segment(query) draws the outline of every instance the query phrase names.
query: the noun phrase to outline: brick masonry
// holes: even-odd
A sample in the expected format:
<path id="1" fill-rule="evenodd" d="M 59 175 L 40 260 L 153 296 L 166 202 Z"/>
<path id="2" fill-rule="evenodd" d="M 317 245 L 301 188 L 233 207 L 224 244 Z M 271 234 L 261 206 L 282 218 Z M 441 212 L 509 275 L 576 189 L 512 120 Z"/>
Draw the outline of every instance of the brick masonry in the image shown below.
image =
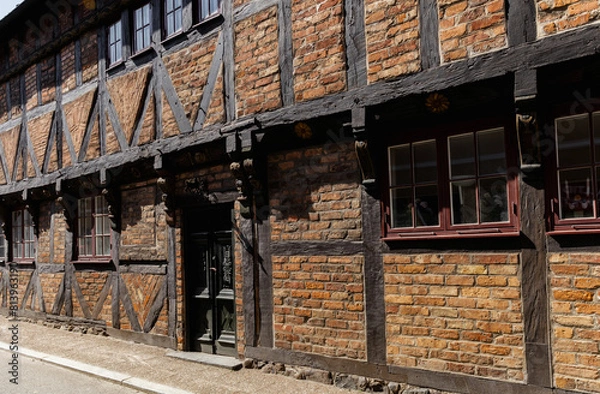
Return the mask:
<path id="1" fill-rule="evenodd" d="M 122 205 L 122 224 L 120 254 L 121 261 L 166 261 L 167 257 L 167 231 L 166 216 L 160 202 L 156 182 L 150 184 L 132 185 L 121 192 Z"/>
<path id="2" fill-rule="evenodd" d="M 210 68 L 217 42 L 218 37 L 215 34 L 207 39 L 165 56 L 164 60 L 165 66 L 176 89 L 180 100 L 190 121 L 194 122 L 198 115 L 200 101 L 206 85 Z M 222 96 L 222 85 L 214 92 L 214 98 Z M 223 112 L 222 105 L 219 112 Z"/>
<path id="3" fill-rule="evenodd" d="M 419 37 L 419 25 L 418 4 L 417 0 L 405 1 L 366 0 L 365 4 L 366 14 L 365 20 L 368 60 L 368 79 L 370 83 L 393 78 L 420 70 Z"/>
<path id="4" fill-rule="evenodd" d="M 544 36 L 549 35 L 579 27 L 599 21 L 600 16 L 599 3 L 595 0 L 586 0 L 582 1 L 576 0 L 536 0 L 538 19 L 538 36 Z"/>
<path id="5" fill-rule="evenodd" d="M 281 257 L 273 256 L 274 319 L 275 347 L 279 348 L 338 357 L 364 360 L 366 356 L 363 275 L 364 260 L 361 256 L 343 257 L 312 256 L 308 257 Z"/>
<path id="6" fill-rule="evenodd" d="M 448 62 L 465 58 L 505 47 L 507 43 L 504 0 L 487 1 L 483 0 L 438 0 L 440 24 L 439 28 L 441 52 L 443 61 Z"/>
<path id="7" fill-rule="evenodd" d="M 344 46 L 344 19 L 343 0 L 324 0 L 314 1 L 292 0 L 292 37 L 294 56 L 293 62 L 294 70 L 294 86 L 296 102 L 305 101 L 342 91 L 347 88 L 346 73 L 346 64 Z"/>
<path id="8" fill-rule="evenodd" d="M 269 190 L 271 211 L 271 232 L 273 241 L 308 240 L 360 240 L 362 232 L 361 227 L 360 195 L 359 180 L 360 176 L 352 143 L 344 142 L 338 144 L 331 142 L 321 146 L 273 154 L 268 159 Z"/>
<path id="9" fill-rule="evenodd" d="M 568 253 L 549 254 L 552 339 L 552 351 L 554 375 L 554 382 L 557 388 L 590 392 L 600 392 L 600 255 L 596 254 Z"/>
<path id="10" fill-rule="evenodd" d="M 519 258 L 517 254 L 443 254 L 439 255 L 421 254 L 417 255 L 387 254 L 384 259 L 387 353 L 388 364 L 448 372 L 455 372 L 483 377 L 515 381 L 525 381 L 523 323 Z"/>
<path id="11" fill-rule="evenodd" d="M 240 22 L 235 24 L 235 70 L 237 105 L 237 113 L 239 117 L 254 113 L 258 113 L 277 108 L 282 105 L 280 89 L 281 83 L 279 71 L 277 8 L 272 7 L 265 11 L 254 15 Z"/>

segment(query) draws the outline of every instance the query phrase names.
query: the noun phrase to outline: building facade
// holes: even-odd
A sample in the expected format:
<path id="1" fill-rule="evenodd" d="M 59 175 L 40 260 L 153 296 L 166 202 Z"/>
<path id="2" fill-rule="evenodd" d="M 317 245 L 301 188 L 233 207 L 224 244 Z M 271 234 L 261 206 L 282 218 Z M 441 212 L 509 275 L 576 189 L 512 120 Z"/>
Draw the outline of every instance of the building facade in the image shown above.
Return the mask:
<path id="1" fill-rule="evenodd" d="M 599 1 L 519 0 L 317 0 L 27 0 L 0 23 L 3 40 L 0 56 L 0 128 L 1 307 L 6 314 L 102 329 L 112 335 L 165 347 L 299 365 L 461 393 L 600 393 L 600 56 Z"/>

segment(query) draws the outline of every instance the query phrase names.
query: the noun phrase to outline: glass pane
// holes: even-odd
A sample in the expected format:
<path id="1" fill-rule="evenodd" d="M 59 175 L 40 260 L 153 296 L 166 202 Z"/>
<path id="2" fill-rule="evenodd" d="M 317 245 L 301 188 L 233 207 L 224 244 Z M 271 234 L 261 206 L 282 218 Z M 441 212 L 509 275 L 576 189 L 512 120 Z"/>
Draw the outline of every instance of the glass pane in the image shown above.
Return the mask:
<path id="1" fill-rule="evenodd" d="M 35 256 L 35 252 L 34 243 L 28 243 L 27 246 L 27 253 L 25 257 L 28 258 L 34 258 Z"/>
<path id="2" fill-rule="evenodd" d="M 92 255 L 92 239 L 91 237 L 87 237 L 85 238 L 84 249 L 84 254 L 87 255 Z"/>
<path id="3" fill-rule="evenodd" d="M 437 182 L 437 155 L 436 144 L 434 140 L 413 144 L 414 160 L 415 183 L 430 183 Z"/>
<path id="4" fill-rule="evenodd" d="M 558 153 L 558 163 L 560 167 L 587 164 L 591 163 L 590 140 L 590 132 L 589 127 L 588 114 L 565 118 L 556 119 L 556 137 Z"/>
<path id="5" fill-rule="evenodd" d="M 451 183 L 452 197 L 452 224 L 462 224 L 477 223 L 477 212 L 476 189 L 476 184 L 475 180 L 465 180 L 467 181 L 453 182 Z"/>
<path id="6" fill-rule="evenodd" d="M 504 133 L 504 129 L 496 129 L 477 133 L 478 143 L 479 165 L 479 175 L 501 174 L 506 173 L 505 146 Z"/>
<path id="7" fill-rule="evenodd" d="M 392 228 L 400 228 L 413 227 L 412 208 L 412 188 L 399 188 L 391 191 L 391 202 Z"/>
<path id="8" fill-rule="evenodd" d="M 210 13 L 209 8 L 209 0 L 202 0 L 201 3 L 201 11 L 200 15 L 201 19 L 205 19 Z"/>
<path id="9" fill-rule="evenodd" d="M 474 134 L 470 133 L 449 138 L 450 171 L 450 175 L 452 179 L 464 177 L 475 177 L 475 163 L 474 140 L 473 142 Z"/>
<path id="10" fill-rule="evenodd" d="M 582 218 L 586 218 L 593 217 L 592 191 L 591 178 L 591 170 L 587 168 L 582 169 L 566 170 L 559 171 L 560 209 L 560 213 L 561 219 Z"/>
<path id="11" fill-rule="evenodd" d="M 111 255 L 110 254 L 110 236 L 104 236 L 103 239 L 103 246 L 102 255 L 107 256 Z"/>
<path id="12" fill-rule="evenodd" d="M 167 3 L 166 7 L 166 11 L 167 13 L 171 13 L 173 11 L 174 7 L 174 0 L 167 0 L 166 3 Z"/>
<path id="13" fill-rule="evenodd" d="M 599 162 L 600 160 L 600 112 L 597 112 L 593 114 L 593 131 L 594 137 L 595 157 L 595 162 Z"/>
<path id="14" fill-rule="evenodd" d="M 179 8 L 177 8 L 174 15 L 174 31 L 177 31 L 181 30 L 182 26 L 182 11 L 181 7 Z"/>
<path id="15" fill-rule="evenodd" d="M 419 186 L 415 188 L 415 196 L 416 194 L 415 203 L 416 225 L 417 227 L 424 226 L 435 226 L 439 225 L 438 191 L 436 184 L 431 186 Z"/>
<path id="16" fill-rule="evenodd" d="M 400 145 L 389 149 L 391 173 L 390 180 L 391 186 L 408 185 L 412 185 L 411 172 L 410 144 Z"/>
<path id="17" fill-rule="evenodd" d="M 479 196 L 480 200 L 480 223 L 499 222 L 505 222 L 509 221 L 508 210 L 507 187 L 507 180 L 505 176 L 496 178 L 484 179 L 480 180 Z"/>
<path id="18" fill-rule="evenodd" d="M 167 34 L 170 35 L 170 34 L 174 33 L 175 29 L 174 24 L 174 14 L 171 14 L 167 16 Z"/>
<path id="19" fill-rule="evenodd" d="M 210 0 L 211 6 L 210 8 L 210 12 L 211 14 L 216 12 L 217 11 L 219 6 L 218 4 L 218 0 Z"/>

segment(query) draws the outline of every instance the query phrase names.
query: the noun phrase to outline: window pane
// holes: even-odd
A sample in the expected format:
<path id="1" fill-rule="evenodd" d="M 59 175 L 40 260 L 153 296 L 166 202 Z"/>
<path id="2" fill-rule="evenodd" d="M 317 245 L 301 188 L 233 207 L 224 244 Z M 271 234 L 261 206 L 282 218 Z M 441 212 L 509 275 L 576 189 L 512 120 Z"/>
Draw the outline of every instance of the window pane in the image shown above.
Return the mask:
<path id="1" fill-rule="evenodd" d="M 479 165 L 479 175 L 503 174 L 506 173 L 505 146 L 503 129 L 497 129 L 477 133 L 478 143 Z"/>
<path id="2" fill-rule="evenodd" d="M 210 0 L 210 12 L 211 14 L 217 12 L 217 11 L 219 7 L 219 1 L 217 0 Z"/>
<path id="3" fill-rule="evenodd" d="M 597 112 L 593 114 L 593 130 L 594 136 L 595 156 L 595 162 L 599 162 L 600 160 L 600 112 Z"/>
<path id="4" fill-rule="evenodd" d="M 462 224 L 477 223 L 476 186 L 475 180 L 465 180 L 467 181 L 453 182 L 451 184 L 452 198 L 452 224 Z"/>
<path id="5" fill-rule="evenodd" d="M 415 183 L 428 183 L 437 182 L 437 155 L 436 144 L 434 140 L 413 144 L 414 160 Z"/>
<path id="6" fill-rule="evenodd" d="M 591 163 L 590 150 L 590 132 L 589 128 L 588 115 L 584 114 L 567 118 L 561 118 L 556 120 L 556 137 L 558 153 L 558 163 L 560 167 L 587 164 Z"/>
<path id="7" fill-rule="evenodd" d="M 591 170 L 587 168 L 582 169 L 566 170 L 559 171 L 560 209 L 561 219 L 584 218 L 593 217 L 592 191 L 591 178 Z"/>
<path id="8" fill-rule="evenodd" d="M 470 133 L 449 138 L 450 172 L 451 179 L 463 178 L 466 177 L 475 177 L 475 163 L 474 140 L 473 142 L 474 134 Z"/>
<path id="9" fill-rule="evenodd" d="M 410 145 L 408 144 L 390 148 L 389 152 L 390 158 L 391 173 L 390 180 L 391 186 L 406 185 L 412 184 L 411 173 Z"/>
<path id="10" fill-rule="evenodd" d="M 209 0 L 201 0 L 201 14 L 200 12 L 201 19 L 205 19 L 209 14 L 210 16 L 209 5 Z"/>
<path id="11" fill-rule="evenodd" d="M 412 187 L 408 188 L 402 188 L 391 190 L 391 215 L 392 227 L 397 228 L 413 227 L 412 210 Z"/>
<path id="12" fill-rule="evenodd" d="M 436 185 L 430 186 L 419 186 L 415 188 L 415 205 L 416 225 L 417 227 L 424 226 L 435 226 L 439 225 L 438 191 Z"/>
<path id="13" fill-rule="evenodd" d="M 480 197 L 480 223 L 499 222 L 506 222 L 509 220 L 508 211 L 507 186 L 507 181 L 506 177 L 493 178 L 480 180 L 480 187 L 479 191 Z"/>

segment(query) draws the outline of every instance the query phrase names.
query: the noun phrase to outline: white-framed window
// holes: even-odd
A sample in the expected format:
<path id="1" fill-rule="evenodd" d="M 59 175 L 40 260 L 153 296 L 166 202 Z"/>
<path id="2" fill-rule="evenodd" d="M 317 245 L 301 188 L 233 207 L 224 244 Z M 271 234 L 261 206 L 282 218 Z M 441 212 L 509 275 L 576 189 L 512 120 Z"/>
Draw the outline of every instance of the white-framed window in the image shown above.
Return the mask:
<path id="1" fill-rule="evenodd" d="M 123 48 L 122 25 L 121 20 L 119 20 L 109 26 L 108 31 L 108 60 L 109 66 L 119 62 L 123 60 Z"/>
<path id="2" fill-rule="evenodd" d="M 164 0 L 164 34 L 166 38 L 182 30 L 182 20 L 183 0 Z"/>
<path id="3" fill-rule="evenodd" d="M 103 196 L 97 196 L 79 199 L 77 212 L 78 256 L 79 260 L 85 259 L 104 258 L 110 257 L 111 247 L 111 241 L 110 222 L 107 202 Z"/>
<path id="4" fill-rule="evenodd" d="M 133 33 L 134 53 L 137 53 L 147 48 L 151 45 L 152 31 L 152 22 L 151 24 L 152 16 L 151 7 L 150 3 L 148 3 L 134 10 L 133 15 Z"/>
<path id="5" fill-rule="evenodd" d="M 11 222 L 12 230 L 12 245 L 13 261 L 33 260 L 35 257 L 35 233 L 32 218 L 29 211 L 25 209 L 20 209 L 12 212 Z"/>

